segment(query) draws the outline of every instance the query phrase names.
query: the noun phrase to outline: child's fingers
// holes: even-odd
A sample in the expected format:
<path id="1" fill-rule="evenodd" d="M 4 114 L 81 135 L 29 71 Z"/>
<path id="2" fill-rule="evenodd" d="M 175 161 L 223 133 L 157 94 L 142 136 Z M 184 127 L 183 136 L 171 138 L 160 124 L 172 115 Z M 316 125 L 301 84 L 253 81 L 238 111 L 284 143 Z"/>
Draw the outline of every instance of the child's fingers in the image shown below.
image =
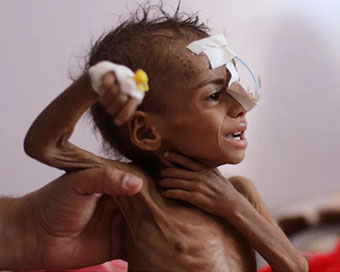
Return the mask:
<path id="1" fill-rule="evenodd" d="M 115 76 L 113 72 L 108 72 L 110 73 L 105 74 L 102 80 L 102 84 L 98 91 L 100 95 L 103 95 L 106 90 L 112 87 L 115 82 Z"/>
<path id="2" fill-rule="evenodd" d="M 167 190 L 162 192 L 162 194 L 165 198 L 169 198 L 181 200 L 186 201 L 190 203 L 195 205 L 198 201 L 199 197 L 198 193 L 189 192 L 189 191 L 173 189 L 174 190 Z"/>
<path id="3" fill-rule="evenodd" d="M 132 116 L 135 112 L 138 106 L 139 103 L 140 102 L 135 99 L 130 97 L 128 101 L 123 107 L 121 111 L 119 112 L 115 120 L 115 124 L 117 125 L 121 125 L 128 121 Z"/>
<path id="4" fill-rule="evenodd" d="M 113 103 L 120 93 L 119 91 L 119 87 L 116 85 L 114 85 L 109 88 L 105 90 L 104 91 L 102 95 L 99 99 L 100 103 L 106 108 L 108 107 Z"/>
<path id="5" fill-rule="evenodd" d="M 173 163 L 167 160 L 164 160 L 162 161 L 166 167 L 171 168 L 176 168 L 176 165 Z"/>
<path id="6" fill-rule="evenodd" d="M 118 82 L 116 81 L 115 80 L 114 74 L 111 72 L 112 73 L 108 73 L 103 77 L 102 84 L 99 90 L 100 98 L 100 103 L 106 108 L 112 104 L 120 93 L 120 90 Z"/>
<path id="7" fill-rule="evenodd" d="M 166 168 L 162 170 L 161 170 L 159 174 L 159 177 L 162 178 L 175 178 L 187 180 L 195 180 L 196 175 L 196 172 L 192 172 L 187 170 L 175 168 Z"/>
<path id="8" fill-rule="evenodd" d="M 122 93 L 120 93 L 112 103 L 112 104 L 107 107 L 107 111 L 109 114 L 114 116 L 115 115 L 121 111 L 121 110 L 128 100 L 128 96 L 126 94 Z"/>
<path id="9" fill-rule="evenodd" d="M 185 180 L 181 179 L 165 178 L 158 183 L 161 188 L 177 189 L 181 189 L 189 191 L 193 191 L 195 188 L 195 187 L 192 181 Z"/>
<path id="10" fill-rule="evenodd" d="M 189 170 L 196 171 L 200 171 L 206 168 L 205 166 L 200 163 L 182 155 L 177 153 L 170 152 L 166 152 L 165 151 L 164 156 L 165 159 L 178 164 L 184 167 Z"/>

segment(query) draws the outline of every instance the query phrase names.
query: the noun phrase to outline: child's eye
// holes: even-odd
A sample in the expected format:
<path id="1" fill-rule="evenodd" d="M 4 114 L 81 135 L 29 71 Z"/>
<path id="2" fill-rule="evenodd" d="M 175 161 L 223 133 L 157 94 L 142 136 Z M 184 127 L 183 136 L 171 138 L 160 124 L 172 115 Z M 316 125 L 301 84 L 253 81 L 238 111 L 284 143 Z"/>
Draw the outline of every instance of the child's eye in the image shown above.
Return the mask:
<path id="1" fill-rule="evenodd" d="M 220 90 L 213 93 L 206 98 L 207 101 L 218 101 L 223 93 L 225 92 L 224 88 L 223 90 Z"/>

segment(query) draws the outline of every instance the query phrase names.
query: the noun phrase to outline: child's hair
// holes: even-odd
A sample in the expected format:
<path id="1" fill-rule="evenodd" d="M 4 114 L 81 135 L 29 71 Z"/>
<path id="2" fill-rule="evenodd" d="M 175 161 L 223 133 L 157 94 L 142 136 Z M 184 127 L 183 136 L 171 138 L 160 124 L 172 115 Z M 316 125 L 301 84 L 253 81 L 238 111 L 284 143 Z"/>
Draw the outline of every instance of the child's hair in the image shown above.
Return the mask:
<path id="1" fill-rule="evenodd" d="M 148 73 L 150 90 L 146 94 L 143 101 L 137 109 L 153 114 L 158 114 L 166 109 L 164 94 L 170 89 L 169 82 L 176 79 L 176 61 L 174 60 L 175 52 L 170 48 L 178 40 L 190 41 L 196 39 L 207 37 L 209 29 L 199 21 L 197 14 L 190 14 L 179 11 L 180 2 L 174 14 L 170 15 L 164 11 L 162 4 L 156 6 L 147 4 L 139 7 L 131 17 L 105 35 L 101 37 L 96 41 L 89 54 L 86 69 L 100 61 L 104 60 L 108 60 L 114 63 L 126 65 L 133 70 L 140 68 L 144 69 Z M 131 143 L 128 134 L 127 124 L 121 127 L 114 126 L 112 117 L 106 111 L 104 107 L 98 102 L 91 107 L 91 113 L 93 120 L 103 139 L 103 145 L 106 150 L 115 155 L 116 159 L 124 157 L 134 161 L 137 161 L 137 154 L 140 153 Z"/>

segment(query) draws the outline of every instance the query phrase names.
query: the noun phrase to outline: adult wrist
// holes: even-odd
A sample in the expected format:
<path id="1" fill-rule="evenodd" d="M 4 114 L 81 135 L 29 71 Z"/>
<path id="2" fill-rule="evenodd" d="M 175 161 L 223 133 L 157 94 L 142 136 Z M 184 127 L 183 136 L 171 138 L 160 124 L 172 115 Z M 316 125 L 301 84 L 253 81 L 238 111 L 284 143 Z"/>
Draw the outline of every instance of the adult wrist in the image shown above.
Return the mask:
<path id="1" fill-rule="evenodd" d="M 1 250 L 0 259 L 0 270 L 6 270 L 11 269 L 16 263 L 21 256 L 19 248 L 20 240 L 16 221 L 18 206 L 19 198 L 11 198 L 7 197 L 0 199 L 0 252 Z"/>
<path id="2" fill-rule="evenodd" d="M 35 257 L 37 252 L 36 248 L 37 242 L 36 237 L 33 233 L 34 225 L 30 222 L 34 222 L 33 214 L 28 212 L 30 208 L 28 204 L 29 200 L 25 197 L 20 197 L 16 198 L 0 198 L 0 252 L 1 250 L 0 259 L 0 270 L 34 269 L 38 267 L 38 258 Z"/>

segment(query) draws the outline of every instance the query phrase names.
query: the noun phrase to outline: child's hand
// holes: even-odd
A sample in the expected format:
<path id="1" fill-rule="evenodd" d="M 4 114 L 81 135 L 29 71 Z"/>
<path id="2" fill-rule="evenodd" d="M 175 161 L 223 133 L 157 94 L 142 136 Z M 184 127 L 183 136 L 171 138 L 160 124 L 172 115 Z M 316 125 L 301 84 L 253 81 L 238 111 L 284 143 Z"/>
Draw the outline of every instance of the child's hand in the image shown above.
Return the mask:
<path id="1" fill-rule="evenodd" d="M 182 200 L 186 201 L 210 213 L 223 218 L 233 225 L 265 259 L 270 265 L 273 271 L 308 271 L 308 265 L 305 259 L 299 253 L 289 241 L 278 226 L 255 209 L 251 204 L 248 198 L 244 197 L 243 192 L 248 196 L 254 196 L 253 190 L 249 183 L 244 186 L 227 179 L 223 177 L 217 169 L 210 170 L 199 163 L 192 160 L 181 155 L 173 153 L 168 153 L 164 157 L 171 162 L 177 164 L 186 168 L 187 170 L 176 168 L 167 168 L 161 171 L 159 186 L 164 189 L 163 193 L 164 197 Z"/>
<path id="2" fill-rule="evenodd" d="M 163 197 L 184 200 L 210 213 L 218 216 L 225 217 L 230 212 L 232 212 L 237 202 L 242 196 L 234 187 L 229 180 L 222 176 L 222 174 L 216 169 L 210 170 L 201 164 L 181 155 L 173 153 L 166 153 L 164 157 L 169 161 L 177 164 L 186 168 L 187 170 L 176 168 L 166 168 L 160 172 L 160 178 L 159 185 L 163 190 Z"/>
<path id="3" fill-rule="evenodd" d="M 92 89 L 99 94 L 101 103 L 110 115 L 114 116 L 116 125 L 121 125 L 129 120 L 135 112 L 137 107 L 142 101 L 146 92 L 149 90 L 148 79 L 146 72 L 141 69 L 138 69 L 134 72 L 125 65 L 117 64 L 107 61 L 100 61 L 88 69 L 88 73 Z"/>
<path id="4" fill-rule="evenodd" d="M 120 91 L 120 87 L 115 77 L 114 72 L 109 72 L 102 78 L 102 84 L 98 91 L 100 96 L 99 100 L 101 104 L 105 107 L 108 113 L 114 117 L 114 121 L 117 126 L 121 125 L 128 121 L 132 116 L 135 112 L 140 101 Z"/>

